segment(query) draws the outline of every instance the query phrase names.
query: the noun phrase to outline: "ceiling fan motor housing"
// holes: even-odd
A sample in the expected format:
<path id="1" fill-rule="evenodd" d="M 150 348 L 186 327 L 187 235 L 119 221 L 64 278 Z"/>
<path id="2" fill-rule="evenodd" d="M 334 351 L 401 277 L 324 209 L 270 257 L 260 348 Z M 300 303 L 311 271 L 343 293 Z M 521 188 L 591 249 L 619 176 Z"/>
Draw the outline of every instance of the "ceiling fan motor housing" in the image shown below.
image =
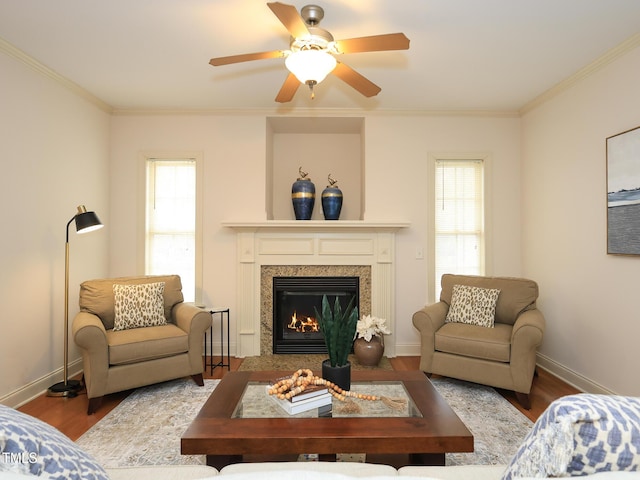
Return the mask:
<path id="1" fill-rule="evenodd" d="M 320 23 L 320 22 L 324 17 L 324 12 L 323 8 L 317 5 L 313 5 L 302 6 L 301 12 L 301 16 L 307 25 L 314 26 Z"/>
<path id="2" fill-rule="evenodd" d="M 302 50 L 322 50 L 331 49 L 334 38 L 330 32 L 319 27 L 314 27 L 310 26 L 308 29 L 310 35 L 296 38 L 291 37 L 290 49 L 294 52 Z"/>

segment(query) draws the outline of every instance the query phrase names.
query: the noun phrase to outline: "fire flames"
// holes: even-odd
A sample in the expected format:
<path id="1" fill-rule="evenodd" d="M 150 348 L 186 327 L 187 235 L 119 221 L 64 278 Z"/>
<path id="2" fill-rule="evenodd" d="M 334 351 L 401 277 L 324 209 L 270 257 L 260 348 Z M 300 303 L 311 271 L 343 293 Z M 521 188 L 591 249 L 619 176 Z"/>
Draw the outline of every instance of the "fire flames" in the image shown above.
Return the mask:
<path id="1" fill-rule="evenodd" d="M 286 327 L 290 329 L 302 333 L 319 332 L 319 324 L 316 319 L 308 316 L 300 319 L 299 320 L 297 316 L 297 312 L 294 312 L 291 318 L 291 322 Z"/>

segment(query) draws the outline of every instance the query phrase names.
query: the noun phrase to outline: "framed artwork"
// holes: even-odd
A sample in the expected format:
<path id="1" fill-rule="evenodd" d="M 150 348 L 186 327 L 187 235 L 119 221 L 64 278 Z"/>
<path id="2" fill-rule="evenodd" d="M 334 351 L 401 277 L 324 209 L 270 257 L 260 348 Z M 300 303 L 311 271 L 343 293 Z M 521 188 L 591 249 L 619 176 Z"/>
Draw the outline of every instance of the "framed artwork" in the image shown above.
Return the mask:
<path id="1" fill-rule="evenodd" d="M 607 172 L 607 254 L 640 255 L 640 127 L 609 137 L 606 140 Z"/>

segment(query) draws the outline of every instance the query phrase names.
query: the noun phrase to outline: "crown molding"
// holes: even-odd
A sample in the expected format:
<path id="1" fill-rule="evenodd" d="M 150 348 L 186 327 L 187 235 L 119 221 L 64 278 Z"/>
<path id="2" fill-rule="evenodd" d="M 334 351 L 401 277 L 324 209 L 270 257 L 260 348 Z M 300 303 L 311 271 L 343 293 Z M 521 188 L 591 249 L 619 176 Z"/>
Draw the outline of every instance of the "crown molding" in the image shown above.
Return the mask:
<path id="1" fill-rule="evenodd" d="M 339 116 L 343 117 L 384 116 L 394 116 L 449 117 L 476 117 L 519 118 L 521 114 L 517 111 L 469 110 L 412 110 L 392 109 L 378 110 L 329 108 L 321 109 L 299 108 L 283 111 L 277 108 L 247 109 L 138 109 L 134 108 L 128 109 L 115 108 L 111 113 L 115 116 L 176 116 L 180 115 L 191 116 L 249 116 L 290 117 L 324 117 Z"/>
<path id="2" fill-rule="evenodd" d="M 574 74 L 549 89 L 523 106 L 519 111 L 519 115 L 522 116 L 563 92 L 579 82 L 593 74 L 637 47 L 640 46 L 640 33 L 637 33 L 607 52 L 596 60 L 579 70 Z"/>
<path id="3" fill-rule="evenodd" d="M 66 88 L 76 95 L 88 101 L 110 115 L 114 109 L 109 105 L 77 84 L 46 66 L 0 37 L 0 52 L 3 52 L 26 65 L 38 73 L 52 80 Z"/>

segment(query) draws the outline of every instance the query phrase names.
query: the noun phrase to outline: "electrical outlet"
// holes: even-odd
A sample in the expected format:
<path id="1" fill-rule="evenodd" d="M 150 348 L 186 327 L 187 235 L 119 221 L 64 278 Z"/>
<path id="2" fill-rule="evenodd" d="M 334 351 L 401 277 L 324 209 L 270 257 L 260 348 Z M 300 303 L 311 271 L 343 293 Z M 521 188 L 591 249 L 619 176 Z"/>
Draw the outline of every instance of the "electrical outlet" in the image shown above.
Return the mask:
<path id="1" fill-rule="evenodd" d="M 416 250 L 416 254 L 415 258 L 419 260 L 425 259 L 424 258 L 424 252 L 422 247 L 418 247 Z"/>

